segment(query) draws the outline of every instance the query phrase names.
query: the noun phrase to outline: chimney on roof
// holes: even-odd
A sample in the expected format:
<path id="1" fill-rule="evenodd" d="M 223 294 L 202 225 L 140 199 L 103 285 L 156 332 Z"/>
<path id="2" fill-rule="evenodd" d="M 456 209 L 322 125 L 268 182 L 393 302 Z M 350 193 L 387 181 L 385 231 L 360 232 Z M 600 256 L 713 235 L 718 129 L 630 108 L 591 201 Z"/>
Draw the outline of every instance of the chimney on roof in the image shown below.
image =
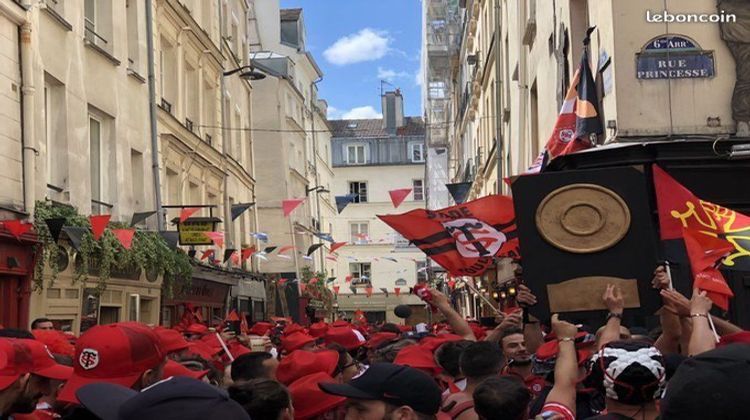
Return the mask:
<path id="1" fill-rule="evenodd" d="M 404 123 L 403 98 L 399 88 L 394 91 L 385 92 L 381 98 L 383 119 L 383 128 L 390 133 L 395 134 L 397 128 L 402 127 Z"/>

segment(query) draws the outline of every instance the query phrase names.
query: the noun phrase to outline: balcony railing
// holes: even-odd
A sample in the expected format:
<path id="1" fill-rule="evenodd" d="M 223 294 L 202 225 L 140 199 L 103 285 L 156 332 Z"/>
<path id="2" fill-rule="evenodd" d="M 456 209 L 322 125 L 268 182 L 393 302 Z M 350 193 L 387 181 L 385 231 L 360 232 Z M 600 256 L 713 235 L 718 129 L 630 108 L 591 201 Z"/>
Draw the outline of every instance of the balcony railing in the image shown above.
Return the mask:
<path id="1" fill-rule="evenodd" d="M 194 132 L 194 125 L 193 121 L 188 118 L 186 118 L 185 121 L 185 128 L 189 130 L 190 132 Z"/>
<path id="2" fill-rule="evenodd" d="M 161 100 L 161 106 L 164 110 L 170 114 L 172 114 L 172 104 L 165 99 L 163 97 Z"/>

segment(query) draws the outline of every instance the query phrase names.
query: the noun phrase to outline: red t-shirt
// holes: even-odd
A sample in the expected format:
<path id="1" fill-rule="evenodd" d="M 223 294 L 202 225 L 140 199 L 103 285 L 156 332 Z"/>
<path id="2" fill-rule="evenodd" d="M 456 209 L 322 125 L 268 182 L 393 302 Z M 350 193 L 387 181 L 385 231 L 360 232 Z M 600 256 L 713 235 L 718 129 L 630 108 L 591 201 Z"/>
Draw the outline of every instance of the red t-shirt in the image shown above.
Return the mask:
<path id="1" fill-rule="evenodd" d="M 557 414 L 562 417 L 563 420 L 575 420 L 575 416 L 573 414 L 572 410 L 562 404 L 554 402 L 546 402 L 541 412 L 542 416 L 545 413 L 551 412 Z"/>

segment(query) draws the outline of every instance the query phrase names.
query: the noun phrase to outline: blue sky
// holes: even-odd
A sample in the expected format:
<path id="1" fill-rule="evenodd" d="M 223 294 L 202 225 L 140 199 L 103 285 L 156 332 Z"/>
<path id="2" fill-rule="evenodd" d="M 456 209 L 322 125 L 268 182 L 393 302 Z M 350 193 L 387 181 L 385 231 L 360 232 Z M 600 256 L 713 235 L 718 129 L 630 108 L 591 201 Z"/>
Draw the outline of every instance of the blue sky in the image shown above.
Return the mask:
<path id="1" fill-rule="evenodd" d="M 380 100 L 380 80 L 384 79 L 401 90 L 404 96 L 405 114 L 411 116 L 422 116 L 418 75 L 420 64 L 421 25 L 421 0 L 281 0 L 281 8 L 302 7 L 307 33 L 307 48 L 313 55 L 324 73 L 324 79 L 319 85 L 319 97 L 326 100 L 329 106 L 329 118 L 378 118 L 381 111 Z M 386 90 L 394 87 L 383 85 Z"/>

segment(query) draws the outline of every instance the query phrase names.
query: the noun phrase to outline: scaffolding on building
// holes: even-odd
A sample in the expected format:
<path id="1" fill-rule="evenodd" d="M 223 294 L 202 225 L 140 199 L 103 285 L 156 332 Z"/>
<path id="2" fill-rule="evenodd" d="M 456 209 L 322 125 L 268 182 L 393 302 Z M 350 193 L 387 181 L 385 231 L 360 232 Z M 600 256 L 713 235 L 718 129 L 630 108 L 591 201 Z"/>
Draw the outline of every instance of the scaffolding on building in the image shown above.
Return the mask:
<path id="1" fill-rule="evenodd" d="M 448 181 L 449 147 L 453 124 L 451 118 L 453 114 L 452 69 L 458 56 L 460 38 L 461 18 L 458 0 L 423 0 L 422 91 L 424 114 L 426 126 L 426 160 L 427 208 L 433 210 L 449 206 L 452 200 L 445 185 Z"/>

